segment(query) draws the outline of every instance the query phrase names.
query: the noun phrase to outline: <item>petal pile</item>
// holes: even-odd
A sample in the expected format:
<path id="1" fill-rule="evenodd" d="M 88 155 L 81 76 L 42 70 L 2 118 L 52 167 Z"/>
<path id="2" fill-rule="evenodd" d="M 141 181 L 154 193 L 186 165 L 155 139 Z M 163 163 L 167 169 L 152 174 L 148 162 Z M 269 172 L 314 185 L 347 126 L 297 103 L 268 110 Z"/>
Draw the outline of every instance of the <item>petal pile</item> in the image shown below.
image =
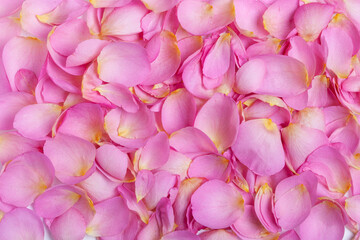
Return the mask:
<path id="1" fill-rule="evenodd" d="M 360 240 L 360 0 L 14 0 L 2 0 L 0 4 L 0 240 L 76 240 L 89 239 L 110 240 L 272 240 L 342 240 L 345 234 Z"/>

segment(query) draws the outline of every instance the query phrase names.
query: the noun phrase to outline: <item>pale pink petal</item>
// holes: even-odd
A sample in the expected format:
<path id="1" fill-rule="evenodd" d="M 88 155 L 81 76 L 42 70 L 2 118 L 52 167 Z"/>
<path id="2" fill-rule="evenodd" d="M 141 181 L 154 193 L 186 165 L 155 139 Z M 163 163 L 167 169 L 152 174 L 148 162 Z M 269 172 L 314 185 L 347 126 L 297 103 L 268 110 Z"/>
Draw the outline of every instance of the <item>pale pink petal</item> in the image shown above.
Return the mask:
<path id="1" fill-rule="evenodd" d="M 298 95 L 302 93 L 309 87 L 310 81 L 305 65 L 299 61 L 291 57 L 282 55 L 262 55 L 264 56 L 259 56 L 249 61 L 262 60 L 266 67 L 265 73 L 265 77 L 259 87 L 254 92 L 261 94 L 265 94 L 282 97 L 287 97 L 294 96 Z M 253 67 L 254 71 L 256 69 L 254 65 Z M 259 75 L 257 78 L 261 79 Z M 261 66 L 262 69 L 262 63 Z"/>
<path id="2" fill-rule="evenodd" d="M 347 78 L 350 73 L 351 69 L 351 60 L 353 53 L 353 43 L 351 38 L 346 32 L 340 28 L 334 27 L 325 29 L 322 33 L 321 38 L 321 42 L 323 43 L 327 50 L 326 67 L 335 73 L 338 77 L 343 78 Z"/>
<path id="3" fill-rule="evenodd" d="M 154 114 L 143 104 L 139 104 L 139 111 L 135 113 L 129 113 L 125 111 L 118 108 L 113 110 L 109 111 L 105 117 L 105 129 L 108 134 L 113 141 L 121 145 L 128 147 L 134 147 L 138 148 L 144 145 L 147 138 L 154 134 L 156 132 Z"/>
<path id="4" fill-rule="evenodd" d="M 117 188 L 122 197 L 123 196 L 127 206 L 130 210 L 136 212 L 140 218 L 143 223 L 148 224 L 149 224 L 149 219 L 150 213 L 147 209 L 143 201 L 137 202 L 136 198 L 135 193 L 127 188 L 123 185 L 121 185 Z"/>
<path id="5" fill-rule="evenodd" d="M 239 115 L 237 107 L 233 99 L 222 94 L 216 93 L 212 98 L 208 100 L 198 113 L 195 120 L 194 126 L 202 131 L 209 136 L 209 137 L 214 143 L 217 148 L 221 152 L 228 148 L 232 145 L 235 140 L 239 124 Z"/>
<path id="6" fill-rule="evenodd" d="M 57 104 L 64 103 L 65 100 L 68 95 L 68 93 L 58 86 L 50 79 L 48 75 L 44 74 L 44 76 L 40 77 L 38 84 L 36 85 L 35 92 L 35 96 L 38 103 L 53 103 Z"/>
<path id="7" fill-rule="evenodd" d="M 354 0 L 344 1 L 345 7 L 347 14 L 354 23 L 355 25 L 356 23 L 358 30 L 360 26 L 360 14 L 359 16 L 360 10 L 360 6 L 358 1 Z"/>
<path id="8" fill-rule="evenodd" d="M 85 179 L 93 173 L 95 169 L 94 164 L 96 152 L 95 147 L 89 142 L 80 138 L 74 136 L 66 135 L 58 133 L 55 138 L 47 140 L 44 146 L 44 152 L 46 156 L 50 159 L 54 166 L 55 170 L 55 174 L 58 179 L 63 182 L 68 184 L 72 184 L 80 182 Z"/>
<path id="9" fill-rule="evenodd" d="M 288 155 L 288 160 L 293 169 L 296 170 L 304 163 L 309 154 L 319 147 L 328 143 L 328 139 L 324 132 L 317 129 L 312 128 L 302 125 L 294 123 L 289 125 L 288 127 L 282 129 L 282 137 L 284 145 Z"/>
<path id="10" fill-rule="evenodd" d="M 293 176 L 285 179 L 278 184 L 276 188 L 275 195 L 275 208 L 274 210 L 279 224 L 283 230 L 289 230 L 297 226 L 309 215 L 315 195 L 317 182 L 315 176 L 308 172 L 306 172 L 299 176 Z"/>
<path id="11" fill-rule="evenodd" d="M 61 106 L 55 104 L 46 103 L 42 104 L 35 104 L 26 106 L 19 111 L 15 116 L 13 125 L 15 129 L 17 129 L 20 134 L 31 139 L 42 140 L 50 133 L 53 126 L 56 120 L 59 116 L 61 112 Z"/>
<path id="12" fill-rule="evenodd" d="M 135 86 L 141 83 L 148 78 L 150 71 L 150 63 L 146 52 L 144 48 L 138 44 L 125 42 L 115 42 L 117 43 L 112 43 L 104 47 L 97 59 L 98 65 L 98 72 L 100 79 L 106 82 L 117 83 L 122 84 L 127 87 Z"/>
<path id="13" fill-rule="evenodd" d="M 252 60 L 247 62 L 243 65 L 241 67 L 236 74 L 235 91 L 241 94 L 247 94 L 252 92 L 256 92 L 257 89 L 259 89 L 263 82 L 265 78 L 266 72 L 266 67 L 265 62 L 260 59 L 254 59 Z"/>
<path id="14" fill-rule="evenodd" d="M 71 208 L 66 212 L 62 215 L 54 219 L 54 220 L 51 224 L 50 228 L 51 234 L 54 239 L 55 240 L 65 240 L 63 239 L 72 240 L 81 240 L 85 237 L 86 225 L 84 218 L 80 212 L 73 208 Z"/>
<path id="15" fill-rule="evenodd" d="M 356 195 L 346 199 L 345 202 L 345 208 L 347 213 L 352 219 L 358 223 L 360 223 L 360 195 Z"/>
<path id="16" fill-rule="evenodd" d="M 323 201 L 312 208 L 310 214 L 300 225 L 296 231 L 301 239 L 312 240 L 317 240 L 321 239 L 334 240 L 342 239 L 344 234 L 344 225 L 341 210 L 333 203 L 329 201 Z"/>
<path id="17" fill-rule="evenodd" d="M 49 1 L 37 0 L 25 0 L 21 7 L 20 17 L 20 21 L 22 29 L 34 36 L 42 40 L 46 40 L 48 33 L 52 30 L 52 26 L 41 22 L 38 20 L 37 15 L 45 14 L 55 9 L 62 0 Z"/>
<path id="18" fill-rule="evenodd" d="M 0 197 L 5 202 L 20 207 L 26 207 L 32 203 L 36 197 L 46 190 L 52 184 L 54 177 L 54 168 L 48 158 L 40 152 L 28 152 L 17 157 L 6 166 L 4 171 L 0 177 Z"/>
<path id="19" fill-rule="evenodd" d="M 167 80 L 173 76 L 176 72 L 180 64 L 181 58 L 180 52 L 177 44 L 177 40 L 175 36 L 172 32 L 164 30 L 160 33 L 154 36 L 147 44 L 146 49 L 152 62 L 151 63 L 151 69 L 150 74 L 146 80 L 141 84 L 147 85 L 151 85 L 163 82 Z"/>
<path id="20" fill-rule="evenodd" d="M 160 239 L 161 237 L 161 233 L 158 224 L 155 214 L 153 214 L 150 219 L 146 226 L 141 229 L 137 236 L 138 239 L 149 240 L 156 239 Z"/>
<path id="21" fill-rule="evenodd" d="M 235 10 L 235 23 L 240 32 L 244 35 L 250 37 L 257 37 L 262 38 L 269 34 L 267 32 L 264 28 L 262 17 L 267 7 L 260 1 L 246 0 L 234 0 Z"/>
<path id="22" fill-rule="evenodd" d="M 174 231 L 167 234 L 162 237 L 162 240 L 201 240 L 201 238 L 197 235 L 189 231 L 184 230 L 182 231 Z"/>
<path id="23" fill-rule="evenodd" d="M 143 200 L 148 209 L 151 210 L 155 208 L 158 203 L 161 199 L 161 198 L 166 197 L 170 194 L 172 189 L 177 186 L 178 182 L 178 177 L 165 171 L 160 171 L 154 174 L 154 183 L 147 194 Z"/>
<path id="24" fill-rule="evenodd" d="M 115 178 L 120 180 L 124 179 L 127 171 L 129 159 L 128 155 L 115 146 L 110 144 L 104 144 L 96 150 L 96 162 L 98 163 L 102 170 L 103 170 L 108 174 Z"/>
<path id="25" fill-rule="evenodd" d="M 219 180 L 212 180 L 205 183 L 196 190 L 192 196 L 191 200 L 192 208 L 192 213 L 196 221 L 204 226 L 209 227 L 215 229 L 219 229 L 228 227 L 232 224 L 243 214 L 244 204 L 244 200 L 239 190 L 238 190 L 233 186 L 225 183 Z"/>
<path id="26" fill-rule="evenodd" d="M 100 95 L 104 96 L 105 98 L 115 105 L 119 107 L 122 107 L 125 111 L 134 113 L 138 111 L 139 107 L 137 102 L 134 97 L 131 93 L 129 89 L 122 85 L 109 83 L 110 84 L 105 84 L 98 86 L 92 90 L 97 91 L 98 91 Z"/>
<path id="27" fill-rule="evenodd" d="M 178 45 L 181 55 L 181 62 L 183 62 L 190 56 L 197 51 L 200 50 L 203 45 L 203 38 L 200 36 L 189 36 L 178 40 Z"/>
<path id="28" fill-rule="evenodd" d="M 48 24 L 51 25 L 59 25 L 65 22 L 78 17 L 84 13 L 87 9 L 89 5 L 89 4 L 84 1 L 80 0 L 64 0 L 60 1 L 56 8 L 51 10 L 50 12 L 39 15 L 36 15 L 36 18 L 42 23 Z"/>
<path id="29" fill-rule="evenodd" d="M 144 198 L 150 190 L 154 183 L 154 176 L 151 171 L 147 170 L 142 170 L 140 171 L 139 171 L 136 177 L 135 186 L 135 190 L 136 198 L 138 202 Z"/>
<path id="30" fill-rule="evenodd" d="M 278 224 L 281 226 L 283 230 L 288 230 L 292 229 L 297 226 L 309 215 L 312 205 L 309 193 L 307 189 L 304 184 L 300 184 L 290 189 L 285 193 L 278 198 L 276 194 L 275 203 L 275 213 L 278 220 Z"/>
<path id="31" fill-rule="evenodd" d="M 106 236 L 110 236 L 118 234 L 122 232 L 127 226 L 130 213 L 129 209 L 126 206 L 123 198 L 119 197 L 115 197 L 104 201 L 94 205 L 96 213 L 94 217 L 86 229 L 86 233 L 91 236 L 97 236 L 95 237 Z"/>
<path id="32" fill-rule="evenodd" d="M 196 177 L 209 179 L 207 180 L 217 179 L 225 181 L 229 176 L 229 160 L 223 157 L 224 156 L 210 155 L 201 155 L 203 156 L 196 157 L 192 162 L 188 170 L 188 175 L 191 179 Z"/>
<path id="33" fill-rule="evenodd" d="M 275 233 L 279 231 L 280 229 L 275 219 L 274 210 L 274 203 L 273 199 L 274 195 L 271 187 L 266 183 L 265 183 L 258 191 L 255 197 L 254 202 L 254 209 L 259 220 L 268 231 Z"/>
<path id="34" fill-rule="evenodd" d="M 316 69 L 316 59 L 314 54 L 312 50 L 302 38 L 297 36 L 295 36 L 290 39 L 291 48 L 288 52 L 288 56 L 290 56 L 302 62 L 306 66 L 308 74 L 308 79 L 313 79 Z"/>
<path id="35" fill-rule="evenodd" d="M 299 110 L 303 110 L 308 104 L 308 92 L 306 91 L 302 93 L 301 93 L 298 95 L 287 97 L 283 97 L 284 102 L 291 108 L 292 108 L 299 111 Z"/>
<path id="36" fill-rule="evenodd" d="M 334 11 L 334 7 L 331 5 L 319 3 L 314 2 L 314 3 L 305 4 L 299 7 L 296 11 L 294 15 L 294 22 L 299 35 L 306 41 L 312 41 L 316 40 L 319 36 L 321 32 L 327 25 L 330 21 Z"/>
<path id="37" fill-rule="evenodd" d="M 112 181 L 100 171 L 97 168 L 94 173 L 86 179 L 76 185 L 78 186 L 85 190 L 88 195 L 92 200 L 95 203 L 114 197 L 118 195 L 117 188 L 117 186 L 120 184 Z"/>
<path id="38" fill-rule="evenodd" d="M 143 148 L 141 149 L 139 163 L 139 168 L 140 170 L 145 169 L 151 170 L 156 169 L 162 166 L 168 161 L 170 149 L 168 136 L 164 132 L 160 132 L 154 136 L 150 137 Z"/>
<path id="39" fill-rule="evenodd" d="M 80 19 L 75 19 L 70 21 L 66 22 L 58 27 L 56 27 L 54 31 L 50 36 L 48 40 L 52 48 L 58 53 L 64 56 L 68 56 L 72 54 L 76 49 L 79 43 L 92 37 L 84 20 Z"/>
<path id="40" fill-rule="evenodd" d="M 192 160 L 183 154 L 171 149 L 170 148 L 169 158 L 167 162 L 162 166 L 158 169 L 160 170 L 164 170 L 170 172 L 170 173 L 179 175 L 181 181 L 185 179 L 187 176 L 187 172 L 189 167 Z"/>
<path id="41" fill-rule="evenodd" d="M 222 240 L 220 239 L 229 240 L 239 240 L 239 239 L 235 234 L 230 231 L 222 229 L 218 229 L 220 230 L 213 230 L 205 232 L 199 234 L 201 240 Z"/>
<path id="42" fill-rule="evenodd" d="M 191 197 L 194 192 L 199 186 L 205 182 L 205 179 L 199 178 L 189 178 L 184 180 L 180 183 L 180 184 L 178 193 L 174 202 L 174 210 L 175 222 L 178 226 L 177 230 L 178 229 L 182 230 L 187 229 L 187 211 L 190 204 Z"/>
<path id="43" fill-rule="evenodd" d="M 304 109 L 293 114 L 292 119 L 293 117 L 292 121 L 295 123 L 298 123 L 305 126 L 312 128 L 317 129 L 321 131 L 325 131 L 325 116 L 323 110 L 320 108 L 314 108 L 308 107 Z"/>
<path id="44" fill-rule="evenodd" d="M 48 75 L 52 81 L 54 83 L 65 91 L 78 94 L 81 92 L 81 82 L 82 76 L 78 76 L 70 74 L 65 71 L 53 61 L 55 60 L 49 56 L 47 60 L 46 66 L 46 70 Z"/>
<path id="45" fill-rule="evenodd" d="M 96 8 L 114 7 L 119 7 L 124 6 L 131 2 L 133 0 L 90 0 L 90 3 Z"/>
<path id="46" fill-rule="evenodd" d="M 183 28 L 187 31 L 195 35 L 202 35 L 211 33 L 216 31 L 224 27 L 229 24 L 234 20 L 235 14 L 235 8 L 232 1 L 228 0 L 212 0 L 208 1 L 196 0 L 188 0 L 186 1 L 182 1 L 178 6 L 177 14 L 180 23 Z"/>
<path id="47" fill-rule="evenodd" d="M 324 75 L 318 75 L 317 77 L 316 75 L 312 81 L 311 87 L 308 91 L 308 106 L 316 107 L 320 107 L 329 106 L 331 102 L 331 96 L 333 95 L 330 91 L 329 86 L 330 88 L 330 83 L 329 78 L 328 78 Z"/>
<path id="48" fill-rule="evenodd" d="M 66 66 L 68 67 L 72 67 L 82 65 L 90 62 L 96 58 L 104 47 L 109 43 L 108 41 L 97 39 L 90 39 L 82 42 L 78 45 L 73 53 L 67 57 L 66 62 Z"/>
<path id="49" fill-rule="evenodd" d="M 293 16 L 299 4 L 297 0 L 276 0 L 268 7 L 263 16 L 263 20 L 264 28 L 273 36 L 280 39 L 286 39 L 289 33 L 293 30 L 295 26 L 293 20 Z"/>
<path id="50" fill-rule="evenodd" d="M 344 157 L 336 150 L 333 148 L 325 145 L 325 146 L 320 147 L 311 153 L 308 157 L 306 161 L 303 165 L 300 170 L 304 171 L 309 170 L 315 173 L 320 178 L 319 182 L 323 183 L 330 191 L 337 192 L 344 194 L 350 189 L 351 183 L 351 178 L 348 165 L 347 164 Z"/>
<path id="51" fill-rule="evenodd" d="M 0 238 L 5 240 L 22 239 L 40 240 L 44 240 L 44 227 L 42 223 L 40 218 L 32 211 L 28 209 L 24 208 L 17 208 L 12 211 L 5 214 L 1 220 L 0 225 Z"/>
<path id="52" fill-rule="evenodd" d="M 81 197 L 81 192 L 73 186 L 65 185 L 58 185 L 47 190 L 36 199 L 33 206 L 35 211 L 40 217 L 47 218 L 55 218 L 65 213 L 77 203 Z"/>
<path id="53" fill-rule="evenodd" d="M 255 173 L 261 175 L 265 175 L 267 176 L 272 175 L 280 171 L 285 166 L 285 154 L 282 146 L 280 133 L 276 124 L 271 121 L 271 119 L 258 119 L 246 121 L 240 125 L 235 143 L 232 145 L 232 149 L 235 155 L 239 160 L 242 163 Z"/>
<path id="54" fill-rule="evenodd" d="M 14 159 L 17 156 L 29 151 L 38 151 L 39 149 L 42 145 L 41 143 L 21 136 L 14 132 L 2 132 L 4 133 L 0 133 L 0 163 L 5 163 L 9 161 Z"/>
<path id="55" fill-rule="evenodd" d="M 180 0 L 142 0 L 143 4 L 147 7 L 146 8 L 152 11 L 157 13 L 166 11 L 172 8 L 176 5 L 177 5 Z"/>
<path id="56" fill-rule="evenodd" d="M 57 124 L 56 128 L 56 132 L 76 136 L 92 142 L 98 142 L 101 138 L 104 131 L 104 119 L 103 121 L 104 115 L 103 111 L 99 105 L 90 103 L 79 103 L 65 111 L 60 118 L 60 120 Z"/>
<path id="57" fill-rule="evenodd" d="M 142 32 L 141 25 L 141 19 L 145 16 L 148 11 L 143 4 L 137 1 L 133 1 L 133 2 L 122 7 L 116 8 L 108 15 L 103 19 L 101 26 L 101 34 L 105 36 L 116 36 L 136 34 Z"/>
<path id="58" fill-rule="evenodd" d="M 39 77 L 39 74 L 46 57 L 46 47 L 45 42 L 43 42 L 38 39 L 30 37 L 14 37 L 5 45 L 3 51 L 2 56 L 4 67 L 11 87 L 14 91 L 16 89 L 15 82 L 15 77 L 17 72 L 21 69 L 26 69 L 34 72 L 37 77 Z"/>
<path id="59" fill-rule="evenodd" d="M 261 236 L 265 236 L 268 235 L 270 239 L 274 236 L 269 233 L 262 225 L 260 221 L 259 221 L 257 217 L 253 206 L 251 205 L 245 205 L 243 215 L 238 218 L 231 227 L 232 230 L 242 239 L 261 239 Z"/>
<path id="60" fill-rule="evenodd" d="M 280 235 L 279 240 L 301 240 L 297 234 L 294 230 L 290 230 L 290 231 L 285 232 Z"/>
<path id="61" fill-rule="evenodd" d="M 34 72 L 26 69 L 20 69 L 15 75 L 14 80 L 15 86 L 18 91 L 33 94 L 35 91 L 36 86 L 38 82 L 38 80 Z"/>
<path id="62" fill-rule="evenodd" d="M 35 97 L 27 93 L 17 92 L 8 92 L 10 93 L 5 93 L 0 95 L 0 110 L 1 108 L 0 117 L 0 129 L 3 130 L 8 130 L 13 129 L 13 122 L 16 114 L 19 110 L 28 105 L 35 103 Z"/>
<path id="63" fill-rule="evenodd" d="M 161 113 L 161 117 L 162 125 L 166 132 L 170 134 L 185 127 L 193 125 L 195 119 L 196 109 L 196 105 L 194 97 L 189 93 L 186 89 L 180 88 L 171 93 L 165 100 L 162 107 Z"/>
<path id="64" fill-rule="evenodd" d="M 225 74 L 228 70 L 230 66 L 230 58 L 231 50 L 230 43 L 231 37 L 230 33 L 222 33 L 216 42 L 213 46 L 209 51 L 206 56 L 203 63 L 203 74 L 210 78 L 216 78 L 220 77 Z"/>
<path id="65" fill-rule="evenodd" d="M 24 0 L 6 0 L 2 2 L 2 8 L 0 10 L 0 17 L 5 17 L 11 15 L 15 12 L 20 8 Z"/>

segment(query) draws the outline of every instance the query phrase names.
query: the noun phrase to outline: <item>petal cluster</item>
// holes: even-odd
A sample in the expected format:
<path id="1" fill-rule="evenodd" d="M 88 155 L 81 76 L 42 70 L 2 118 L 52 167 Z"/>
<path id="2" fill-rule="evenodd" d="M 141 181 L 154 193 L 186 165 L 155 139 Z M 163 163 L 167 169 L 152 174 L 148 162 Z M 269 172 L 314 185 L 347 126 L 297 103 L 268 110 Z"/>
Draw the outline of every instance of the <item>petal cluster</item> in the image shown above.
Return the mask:
<path id="1" fill-rule="evenodd" d="M 0 240 L 39 240 L 43 239 L 66 240 L 98 239 L 103 240 L 238 240 L 262 239 L 303 240 L 342 240 L 346 230 L 353 235 L 353 239 L 360 239 L 360 6 L 359 0 L 89 0 L 1 0 L 0 7 Z"/>

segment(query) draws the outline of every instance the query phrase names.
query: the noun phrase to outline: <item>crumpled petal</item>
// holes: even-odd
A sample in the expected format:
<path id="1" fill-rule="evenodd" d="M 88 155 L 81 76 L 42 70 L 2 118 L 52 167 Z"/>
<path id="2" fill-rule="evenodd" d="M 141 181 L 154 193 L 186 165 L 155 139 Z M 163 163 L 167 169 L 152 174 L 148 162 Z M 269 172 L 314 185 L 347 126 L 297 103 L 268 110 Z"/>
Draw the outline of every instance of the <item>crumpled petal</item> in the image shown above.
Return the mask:
<path id="1" fill-rule="evenodd" d="M 44 227 L 42 223 L 40 218 L 32 211 L 28 209 L 24 208 L 16 208 L 10 212 L 5 214 L 2 218 L 0 222 L 0 238 L 5 240 L 16 239 L 22 239 L 43 240 L 44 238 Z"/>
<path id="2" fill-rule="evenodd" d="M 196 221 L 205 226 L 215 229 L 227 228 L 237 220 L 237 218 L 243 214 L 244 204 L 244 200 L 239 190 L 238 190 L 233 186 L 227 184 L 219 180 L 212 180 L 205 183 L 198 188 L 191 197 L 192 213 Z"/>
<path id="3" fill-rule="evenodd" d="M 216 93 L 212 98 L 208 100 L 198 113 L 195 119 L 194 127 L 199 129 L 209 136 L 209 137 L 214 143 L 218 150 L 221 152 L 230 147 L 234 143 L 239 124 L 239 117 L 238 110 L 234 101 L 230 98 L 222 94 Z"/>
<path id="4" fill-rule="evenodd" d="M 235 143 L 232 145 L 232 149 L 237 159 L 255 173 L 261 175 L 270 176 L 280 171 L 285 165 L 285 154 L 282 146 L 280 133 L 276 124 L 269 119 L 256 119 L 247 121 L 241 124 L 240 125 Z"/>
<path id="5" fill-rule="evenodd" d="M 69 184 L 74 184 L 79 182 L 85 179 L 93 173 L 95 169 L 94 164 L 96 152 L 95 147 L 89 142 L 80 138 L 74 136 L 66 135 L 58 133 L 54 138 L 47 140 L 44 146 L 44 154 L 50 159 L 54 166 L 55 170 L 55 174 L 58 179 L 63 182 Z"/>
<path id="6" fill-rule="evenodd" d="M 41 153 L 37 152 L 28 152 L 17 157 L 8 164 L 0 176 L 0 196 L 3 201 L 18 207 L 26 207 L 32 203 L 36 197 L 46 190 L 53 182 L 55 170 L 49 159 Z"/>
<path id="7" fill-rule="evenodd" d="M 235 8 L 232 0 L 212 0 L 208 1 L 196 0 L 188 0 L 186 1 L 182 1 L 178 6 L 177 15 L 180 23 L 183 28 L 187 31 L 195 35 L 203 35 L 211 33 L 216 31 L 220 29 L 233 21 L 235 16 Z"/>

